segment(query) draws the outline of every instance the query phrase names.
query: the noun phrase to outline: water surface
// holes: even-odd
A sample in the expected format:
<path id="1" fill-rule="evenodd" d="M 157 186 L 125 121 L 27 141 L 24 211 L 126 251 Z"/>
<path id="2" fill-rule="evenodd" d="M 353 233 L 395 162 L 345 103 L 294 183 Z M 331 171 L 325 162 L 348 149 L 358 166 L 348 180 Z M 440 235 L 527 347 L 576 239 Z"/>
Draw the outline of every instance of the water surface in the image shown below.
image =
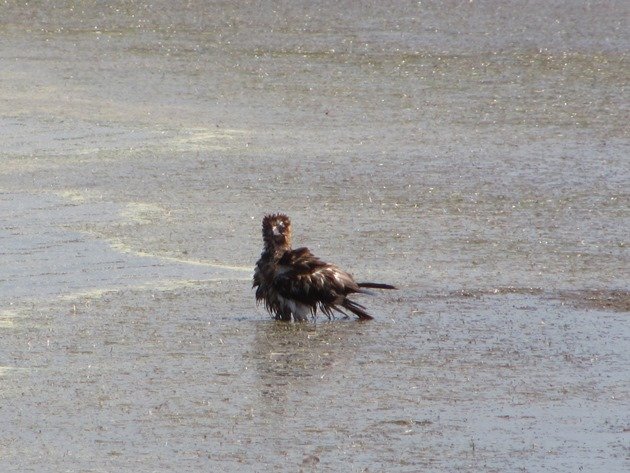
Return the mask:
<path id="1" fill-rule="evenodd" d="M 441 2 L 357 4 L 353 2 L 223 3 L 158 1 L 150 3 L 5 3 L 0 9 L 0 219 L 0 378 L 0 463 L 3 471 L 578 471 L 622 471 L 628 468 L 629 283 L 630 173 L 628 135 L 626 3 L 516 2 Z M 396 284 L 401 290 L 364 300 L 377 320 L 367 324 L 346 320 L 300 325 L 278 324 L 255 306 L 249 280 L 260 249 L 260 218 L 270 211 L 284 211 L 294 219 L 296 244 L 349 269 L 360 279 Z"/>

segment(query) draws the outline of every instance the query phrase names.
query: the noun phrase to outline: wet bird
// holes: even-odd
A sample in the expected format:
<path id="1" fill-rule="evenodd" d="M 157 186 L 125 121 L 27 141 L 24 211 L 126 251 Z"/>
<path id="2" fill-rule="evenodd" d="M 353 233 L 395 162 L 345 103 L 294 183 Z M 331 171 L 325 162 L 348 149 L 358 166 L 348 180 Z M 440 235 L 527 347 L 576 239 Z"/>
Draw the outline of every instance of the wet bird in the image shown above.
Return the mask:
<path id="1" fill-rule="evenodd" d="M 253 286 L 256 290 L 256 303 L 263 302 L 266 308 L 277 320 L 290 321 L 307 321 L 311 315 L 314 318 L 318 309 L 331 319 L 336 311 L 346 315 L 345 310 L 352 312 L 362 320 L 369 320 L 374 318 L 367 313 L 364 306 L 347 298 L 352 293 L 371 293 L 367 288 L 384 289 L 396 289 L 393 285 L 365 282 L 357 283 L 351 275 L 334 265 L 326 263 L 314 256 L 308 248 L 291 249 L 292 232 L 290 219 L 285 214 L 274 214 L 263 217 L 262 230 L 264 249 L 256 265 L 253 280 Z"/>

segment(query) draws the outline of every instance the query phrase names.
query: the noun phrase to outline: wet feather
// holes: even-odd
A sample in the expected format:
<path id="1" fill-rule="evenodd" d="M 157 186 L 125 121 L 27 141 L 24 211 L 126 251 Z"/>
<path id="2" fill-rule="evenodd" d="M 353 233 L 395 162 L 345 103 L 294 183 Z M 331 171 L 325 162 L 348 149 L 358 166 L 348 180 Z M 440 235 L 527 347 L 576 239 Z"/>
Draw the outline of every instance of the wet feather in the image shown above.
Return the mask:
<path id="1" fill-rule="evenodd" d="M 344 309 L 353 313 L 363 320 L 373 319 L 364 306 L 347 298 L 348 294 L 359 293 L 371 294 L 364 288 L 385 289 L 395 289 L 395 287 L 387 284 L 365 282 L 358 284 L 350 274 L 334 265 L 321 261 L 306 247 L 291 249 L 292 231 L 290 219 L 285 214 L 273 214 L 264 216 L 262 228 L 264 248 L 255 268 L 252 287 L 256 288 L 256 303 L 262 302 L 267 310 L 278 320 L 290 320 L 303 321 L 315 316 L 318 310 L 331 319 L 336 311 L 345 315 Z"/>

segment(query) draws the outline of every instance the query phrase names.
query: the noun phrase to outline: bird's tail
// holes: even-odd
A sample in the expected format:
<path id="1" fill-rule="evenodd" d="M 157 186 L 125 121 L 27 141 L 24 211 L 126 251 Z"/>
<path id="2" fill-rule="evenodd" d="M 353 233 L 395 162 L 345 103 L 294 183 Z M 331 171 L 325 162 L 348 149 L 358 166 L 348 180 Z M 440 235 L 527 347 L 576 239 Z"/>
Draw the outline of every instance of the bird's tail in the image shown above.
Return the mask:
<path id="1" fill-rule="evenodd" d="M 366 282 L 362 282 L 357 284 L 359 285 L 357 286 L 364 288 L 387 289 L 397 289 L 396 287 L 391 285 L 378 283 Z"/>
<path id="2" fill-rule="evenodd" d="M 362 320 L 371 320 L 374 318 L 366 312 L 365 307 L 349 299 L 345 298 L 341 304 L 341 306 L 350 311 L 356 315 Z"/>

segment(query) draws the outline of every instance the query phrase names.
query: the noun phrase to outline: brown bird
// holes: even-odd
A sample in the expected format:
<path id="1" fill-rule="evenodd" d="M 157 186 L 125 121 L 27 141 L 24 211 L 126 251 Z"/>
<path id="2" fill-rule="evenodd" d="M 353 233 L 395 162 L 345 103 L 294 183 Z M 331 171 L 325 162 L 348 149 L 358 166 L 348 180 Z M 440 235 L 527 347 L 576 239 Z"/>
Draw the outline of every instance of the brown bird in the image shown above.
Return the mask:
<path id="1" fill-rule="evenodd" d="M 290 219 L 285 214 L 273 214 L 264 216 L 262 223 L 262 230 L 264 249 L 256 265 L 253 280 L 253 286 L 256 290 L 256 303 L 263 302 L 267 310 L 278 320 L 288 321 L 292 318 L 296 321 L 307 321 L 310 315 L 314 318 L 318 309 L 332 319 L 335 310 L 345 315 L 344 308 L 365 321 L 374 318 L 367 313 L 365 307 L 347 298 L 351 293 L 372 293 L 364 288 L 397 289 L 392 285 L 366 282 L 357 283 L 351 275 L 334 265 L 323 262 L 313 255 L 308 248 L 291 249 L 292 232 Z"/>

